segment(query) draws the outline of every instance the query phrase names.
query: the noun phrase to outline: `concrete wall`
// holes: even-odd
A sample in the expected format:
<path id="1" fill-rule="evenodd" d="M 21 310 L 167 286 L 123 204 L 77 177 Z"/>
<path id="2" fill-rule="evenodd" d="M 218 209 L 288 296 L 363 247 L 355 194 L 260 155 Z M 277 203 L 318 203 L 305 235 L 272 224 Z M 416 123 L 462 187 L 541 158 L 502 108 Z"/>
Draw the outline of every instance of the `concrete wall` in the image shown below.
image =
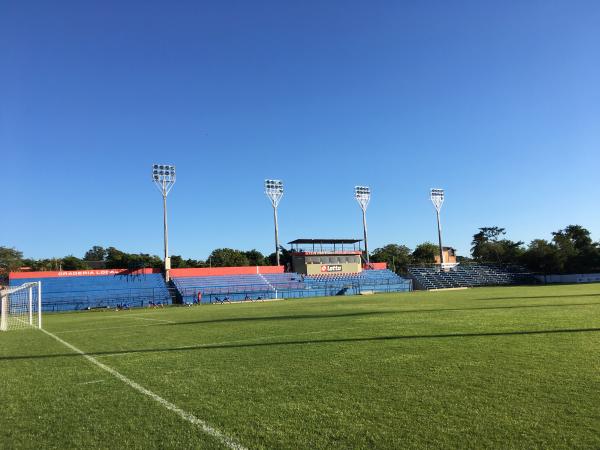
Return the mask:
<path id="1" fill-rule="evenodd" d="M 171 269 L 170 273 L 171 277 L 191 277 L 214 276 L 239 275 L 256 274 L 265 274 L 284 273 L 284 266 L 242 266 L 238 267 L 224 267 L 202 268 L 185 268 Z"/>
<path id="2" fill-rule="evenodd" d="M 114 275 L 137 275 L 146 274 L 161 273 L 161 269 L 146 268 L 146 269 L 131 270 L 127 269 L 113 269 L 91 270 L 59 271 L 42 271 L 20 272 L 10 272 L 9 279 L 52 278 L 75 277 L 103 276 Z"/>
<path id="3" fill-rule="evenodd" d="M 536 275 L 536 277 L 539 281 L 547 283 L 583 283 L 600 282 L 600 272 L 595 274 L 575 274 L 553 275 Z"/>

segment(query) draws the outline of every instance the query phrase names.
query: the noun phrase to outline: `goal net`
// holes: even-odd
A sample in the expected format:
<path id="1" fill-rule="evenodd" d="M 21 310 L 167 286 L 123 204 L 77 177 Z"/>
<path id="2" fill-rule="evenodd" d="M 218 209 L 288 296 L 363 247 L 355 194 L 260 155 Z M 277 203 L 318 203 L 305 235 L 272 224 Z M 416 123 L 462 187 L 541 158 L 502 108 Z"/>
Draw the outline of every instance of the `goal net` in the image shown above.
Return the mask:
<path id="1" fill-rule="evenodd" d="M 0 331 L 4 331 L 34 327 L 41 328 L 42 313 L 41 308 L 41 282 L 31 282 L 17 287 L 13 287 L 0 291 Z"/>

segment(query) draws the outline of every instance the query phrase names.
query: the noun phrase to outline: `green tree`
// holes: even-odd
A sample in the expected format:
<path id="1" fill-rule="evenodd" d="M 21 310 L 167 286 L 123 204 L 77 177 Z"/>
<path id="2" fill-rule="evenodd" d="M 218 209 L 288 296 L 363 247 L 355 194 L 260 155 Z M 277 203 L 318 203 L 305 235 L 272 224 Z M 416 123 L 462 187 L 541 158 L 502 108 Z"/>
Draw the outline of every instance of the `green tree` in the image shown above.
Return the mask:
<path id="1" fill-rule="evenodd" d="M 160 268 L 164 267 L 164 263 L 163 259 L 156 255 L 152 255 L 143 253 L 137 254 L 127 254 L 127 265 L 124 267 L 130 269 L 153 268 Z"/>
<path id="2" fill-rule="evenodd" d="M 439 254 L 439 246 L 433 243 L 429 242 L 424 242 L 426 243 L 419 244 L 412 253 L 412 259 L 413 263 L 418 264 L 429 264 L 435 262 L 435 256 Z"/>
<path id="3" fill-rule="evenodd" d="M 61 264 L 62 270 L 84 270 L 90 268 L 88 264 L 83 260 L 72 255 L 62 258 Z"/>
<path id="4" fill-rule="evenodd" d="M 186 259 L 185 262 L 186 267 L 191 268 L 197 268 L 208 267 L 207 263 L 205 261 L 190 259 Z"/>
<path id="5" fill-rule="evenodd" d="M 506 239 L 498 241 L 502 249 L 502 256 L 499 260 L 499 262 L 507 264 L 520 264 L 521 259 L 524 252 L 523 245 L 523 241 L 513 241 Z"/>
<path id="6" fill-rule="evenodd" d="M 171 255 L 170 259 L 171 261 L 171 268 L 185 268 L 189 267 L 186 261 L 179 255 Z"/>
<path id="7" fill-rule="evenodd" d="M 0 282 L 7 283 L 8 279 L 9 272 L 16 271 L 21 267 L 25 265 L 22 258 L 23 254 L 18 249 L 0 246 Z"/>
<path id="8" fill-rule="evenodd" d="M 505 228 L 495 227 L 482 227 L 473 237 L 471 252 L 474 259 L 481 262 L 497 260 L 498 247 L 494 245 L 498 240 L 499 237 L 506 234 Z"/>
<path id="9" fill-rule="evenodd" d="M 280 245 L 279 251 L 280 249 L 280 265 L 284 266 L 288 270 L 292 270 L 292 259 L 291 252 L 287 249 Z M 269 265 L 274 266 L 277 264 L 275 251 L 266 257 L 266 261 Z"/>
<path id="10" fill-rule="evenodd" d="M 178 255 L 171 255 L 171 268 L 191 268 L 206 267 L 206 264 L 202 261 L 191 259 L 186 259 L 184 260 L 182 256 Z"/>
<path id="11" fill-rule="evenodd" d="M 506 239 L 498 239 L 506 234 L 505 228 L 496 227 L 482 227 L 473 237 L 471 252 L 474 259 L 479 262 L 510 263 L 519 263 L 523 252 L 523 242 L 519 241 L 513 241 Z"/>
<path id="12" fill-rule="evenodd" d="M 592 272 L 600 269 L 600 251 L 597 243 L 593 243 L 589 230 L 579 225 L 569 225 L 566 228 L 553 233 L 553 241 L 558 249 L 564 272 L 569 273 L 581 273 Z"/>
<path id="13" fill-rule="evenodd" d="M 109 247 L 107 250 L 106 261 L 106 267 L 110 269 L 116 269 L 120 268 L 133 270 L 143 268 L 162 268 L 164 264 L 161 258 L 155 255 L 151 255 L 143 253 L 135 254 L 131 254 L 123 252 L 113 247 Z"/>
<path id="14" fill-rule="evenodd" d="M 38 260 L 32 259 L 27 259 L 23 260 L 24 266 L 30 267 L 33 271 L 56 271 L 61 269 L 62 260 L 58 258 L 51 258 L 49 259 L 42 259 Z"/>
<path id="15" fill-rule="evenodd" d="M 110 269 L 122 268 L 126 268 L 127 260 L 127 255 L 123 252 L 113 247 L 109 247 L 106 251 L 106 267 Z"/>
<path id="16" fill-rule="evenodd" d="M 411 252 L 409 248 L 403 245 L 393 244 L 388 244 L 383 247 L 374 249 L 370 256 L 370 262 L 385 262 L 390 270 L 400 274 L 406 272 L 407 268 L 411 261 Z"/>
<path id="17" fill-rule="evenodd" d="M 267 262 L 265 257 L 262 253 L 255 249 L 252 249 L 252 250 L 244 252 L 244 254 L 248 260 L 249 261 L 249 265 L 254 266 L 262 266 L 267 265 Z"/>
<path id="18" fill-rule="evenodd" d="M 22 252 L 14 248 L 0 246 L 0 272 L 6 273 L 17 270 L 23 266 L 23 256 Z"/>
<path id="19" fill-rule="evenodd" d="M 244 252 L 238 250 L 227 248 L 221 248 L 213 250 L 209 257 L 212 267 L 225 267 L 248 266 L 250 262 Z"/>
<path id="20" fill-rule="evenodd" d="M 527 249 L 522 256 L 522 261 L 531 271 L 544 274 L 561 273 L 563 269 L 563 265 L 560 257 L 559 250 L 554 244 L 542 239 L 534 239 L 529 245 Z"/>
<path id="21" fill-rule="evenodd" d="M 91 249 L 86 252 L 83 259 L 87 261 L 104 261 L 107 255 L 107 250 L 100 246 L 93 246 Z"/>

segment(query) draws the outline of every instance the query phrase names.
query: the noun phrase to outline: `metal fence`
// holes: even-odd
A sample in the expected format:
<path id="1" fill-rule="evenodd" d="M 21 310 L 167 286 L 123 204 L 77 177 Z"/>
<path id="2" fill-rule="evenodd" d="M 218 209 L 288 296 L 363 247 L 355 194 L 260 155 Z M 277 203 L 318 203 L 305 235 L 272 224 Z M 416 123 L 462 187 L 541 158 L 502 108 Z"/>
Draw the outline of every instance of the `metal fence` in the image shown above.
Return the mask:
<path id="1" fill-rule="evenodd" d="M 42 307 L 44 312 L 49 312 L 77 310 L 110 309 L 118 306 L 135 307 L 141 307 L 148 306 L 152 304 L 163 305 L 167 305 L 176 302 L 177 296 L 176 289 L 163 287 L 164 288 L 138 288 L 106 290 L 77 291 L 65 292 L 49 292 L 45 293 Z"/>
<path id="2" fill-rule="evenodd" d="M 249 284 L 214 286 L 189 286 L 179 289 L 182 303 L 194 303 L 197 298 L 198 292 L 202 292 L 202 303 L 222 302 L 225 298 L 230 301 L 272 299 L 279 298 L 299 298 L 324 296 L 357 295 L 366 291 L 381 292 L 412 291 L 412 280 L 404 279 L 400 282 L 396 280 L 371 280 L 365 281 L 357 278 L 348 280 L 299 282 L 291 283 L 273 283 L 269 285 L 261 284 Z"/>
<path id="3" fill-rule="evenodd" d="M 412 281 L 406 279 L 401 282 L 394 280 L 381 280 L 365 282 L 359 279 L 349 280 L 298 282 L 273 283 L 269 285 L 263 284 L 248 284 L 213 286 L 194 286 L 177 289 L 172 287 L 166 288 L 140 288 L 78 291 L 64 292 L 47 292 L 44 297 L 43 312 L 51 312 L 75 310 L 98 310 L 122 307 L 145 307 L 153 305 L 185 304 L 196 303 L 198 292 L 202 292 L 202 303 L 214 303 L 227 301 L 234 301 L 331 296 L 350 295 L 356 295 L 366 291 L 381 292 L 389 292 L 408 291 L 412 290 Z"/>

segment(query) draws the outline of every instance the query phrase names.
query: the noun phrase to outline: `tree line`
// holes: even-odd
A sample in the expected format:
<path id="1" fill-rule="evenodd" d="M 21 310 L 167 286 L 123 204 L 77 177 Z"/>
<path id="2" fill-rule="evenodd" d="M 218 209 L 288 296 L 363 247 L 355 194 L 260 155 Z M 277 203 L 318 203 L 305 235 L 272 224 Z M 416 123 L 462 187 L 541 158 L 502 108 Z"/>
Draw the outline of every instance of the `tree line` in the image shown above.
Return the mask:
<path id="1" fill-rule="evenodd" d="M 458 262 L 494 263 L 524 266 L 532 272 L 543 274 L 593 273 L 600 272 L 600 243 L 592 240 L 590 231 L 579 225 L 571 225 L 552 233 L 552 240 L 534 239 L 527 245 L 522 241 L 514 241 L 507 238 L 505 229 L 497 226 L 479 228 L 478 232 L 473 235 L 469 257 L 457 257 Z M 370 259 L 374 262 L 386 262 L 389 268 L 400 274 L 405 273 L 408 266 L 414 264 L 432 264 L 439 251 L 437 245 L 427 242 L 417 246 L 414 251 L 403 245 L 389 244 L 373 251 Z"/>
<path id="2" fill-rule="evenodd" d="M 533 272 L 545 274 L 586 273 L 600 272 L 600 242 L 593 242 L 590 231 L 579 225 L 571 225 L 552 233 L 552 240 L 534 239 L 527 246 L 521 241 L 513 241 L 505 238 L 506 229 L 498 227 L 488 227 L 480 228 L 478 233 L 473 236 L 471 252 L 473 258 L 477 261 L 484 261 L 523 265 Z"/>
<path id="3" fill-rule="evenodd" d="M 112 247 L 93 246 L 80 258 L 73 255 L 57 258 L 42 259 L 24 258 L 22 252 L 14 248 L 0 246 L 0 271 L 5 272 L 22 270 L 41 271 L 76 270 L 88 270 L 100 268 L 114 269 L 118 268 L 129 269 L 152 268 L 162 268 L 165 264 L 160 256 L 143 253 L 128 253 Z M 171 255 L 171 268 L 221 267 L 230 266 L 261 266 L 275 264 L 275 254 L 263 255 L 260 251 L 253 249 L 248 251 L 244 251 L 227 248 L 220 248 L 212 251 L 206 260 L 185 259 L 180 255 Z"/>
<path id="4" fill-rule="evenodd" d="M 585 273 L 600 272 L 600 243 L 592 240 L 590 231 L 579 225 L 570 225 L 565 228 L 552 233 L 551 240 L 535 239 L 526 245 L 521 241 L 514 241 L 507 238 L 505 229 L 497 226 L 479 228 L 478 232 L 473 235 L 471 246 L 470 257 L 458 257 L 458 262 L 496 263 L 521 265 L 536 273 L 546 274 Z M 98 268 L 119 268 L 128 269 L 151 268 L 162 268 L 164 264 L 160 256 L 143 253 L 127 253 L 112 247 L 93 246 L 81 258 L 71 255 L 60 258 L 40 259 L 24 258 L 22 252 L 14 248 L 0 246 L 0 275 L 5 277 L 9 271 L 17 271 L 25 267 L 29 270 L 38 271 L 67 270 L 86 270 Z M 180 268 L 275 265 L 275 253 L 265 255 L 254 249 L 247 251 L 225 248 L 220 248 L 212 251 L 206 260 L 185 259 L 180 255 L 171 255 L 171 268 Z M 433 263 L 438 251 L 438 246 L 429 241 L 416 246 L 413 250 L 402 244 L 389 244 L 374 250 L 369 257 L 371 262 L 386 262 L 390 269 L 400 274 L 405 273 L 408 265 Z M 288 266 L 291 261 L 289 250 L 280 247 L 281 264 Z"/>

